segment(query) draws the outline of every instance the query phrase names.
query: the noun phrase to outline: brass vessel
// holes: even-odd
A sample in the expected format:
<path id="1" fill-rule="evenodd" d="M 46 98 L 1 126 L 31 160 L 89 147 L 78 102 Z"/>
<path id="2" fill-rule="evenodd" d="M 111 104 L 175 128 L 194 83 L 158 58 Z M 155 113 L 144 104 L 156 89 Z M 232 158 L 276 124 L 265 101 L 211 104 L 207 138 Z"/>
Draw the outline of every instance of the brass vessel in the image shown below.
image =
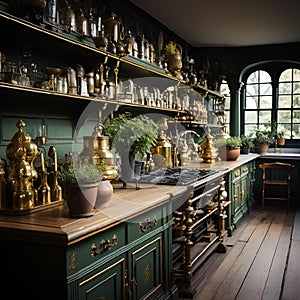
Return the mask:
<path id="1" fill-rule="evenodd" d="M 6 149 L 6 155 L 9 161 L 10 169 L 8 176 L 8 184 L 9 188 L 8 193 L 7 206 L 12 209 L 21 210 L 33 208 L 38 197 L 37 190 L 32 183 L 38 178 L 38 174 L 33 165 L 33 161 L 39 154 L 37 145 L 31 141 L 30 135 L 23 131 L 25 124 L 24 120 L 19 120 L 16 125 L 20 129 L 12 138 Z"/>
<path id="2" fill-rule="evenodd" d="M 158 121 L 158 126 L 160 131 L 158 137 L 155 147 L 151 147 L 151 151 L 153 162 L 154 160 L 155 167 L 173 167 L 172 146 L 170 142 L 167 138 L 164 132 L 168 127 L 166 118 L 162 118 L 162 119 Z"/>
<path id="3" fill-rule="evenodd" d="M 210 163 L 214 163 L 218 155 L 217 151 L 214 149 L 212 141 L 212 138 L 210 134 L 210 130 L 208 127 L 208 131 L 207 134 L 204 138 L 201 149 L 200 150 L 200 156 L 203 160 L 203 162 Z"/>
<path id="4" fill-rule="evenodd" d="M 103 180 L 112 180 L 117 178 L 118 174 L 115 168 L 114 159 L 114 155 L 111 153 L 109 145 L 109 137 L 101 134 L 103 125 L 99 123 L 95 128 L 91 136 L 83 136 L 83 151 L 79 154 L 83 158 L 87 158 L 91 164 L 92 162 L 99 167 L 103 174 Z"/>
<path id="5" fill-rule="evenodd" d="M 118 20 L 115 13 L 112 13 L 110 18 L 106 19 L 104 23 L 104 30 L 106 38 L 110 41 L 112 41 L 116 42 L 124 39 L 124 26 L 121 20 Z"/>

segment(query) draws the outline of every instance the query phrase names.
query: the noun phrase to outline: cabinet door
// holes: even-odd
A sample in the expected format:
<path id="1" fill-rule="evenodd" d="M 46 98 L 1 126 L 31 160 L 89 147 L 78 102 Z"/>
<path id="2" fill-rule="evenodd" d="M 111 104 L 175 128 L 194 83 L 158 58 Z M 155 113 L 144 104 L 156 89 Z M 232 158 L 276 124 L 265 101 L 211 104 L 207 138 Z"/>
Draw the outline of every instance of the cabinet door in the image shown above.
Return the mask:
<path id="1" fill-rule="evenodd" d="M 129 254 L 129 262 L 130 268 L 129 273 L 130 283 L 132 295 L 132 299 L 156 299 L 162 290 L 163 286 L 163 282 L 165 282 L 165 276 L 162 271 L 163 260 L 162 247 L 163 244 L 161 235 L 157 236 L 157 237 L 147 241 L 140 246 L 133 249 Z"/>
<path id="2" fill-rule="evenodd" d="M 125 299 L 125 263 L 126 261 L 124 257 L 120 257 L 118 260 L 111 262 L 100 267 L 96 270 L 88 274 L 81 279 L 78 284 L 78 289 L 79 299 L 90 300 L 97 300 L 101 299 L 106 300 L 120 300 Z"/>

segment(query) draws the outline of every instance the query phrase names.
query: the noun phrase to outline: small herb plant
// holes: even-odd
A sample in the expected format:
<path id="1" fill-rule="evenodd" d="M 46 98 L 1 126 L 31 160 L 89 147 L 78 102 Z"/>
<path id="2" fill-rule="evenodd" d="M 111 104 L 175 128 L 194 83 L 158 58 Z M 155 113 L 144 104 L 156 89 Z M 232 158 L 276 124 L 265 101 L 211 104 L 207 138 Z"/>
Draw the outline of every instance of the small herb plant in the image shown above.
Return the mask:
<path id="1" fill-rule="evenodd" d="M 221 138 L 215 139 L 214 142 L 215 147 L 219 148 L 223 148 L 232 149 L 239 147 L 242 145 L 242 141 L 240 137 L 235 136 L 231 136 L 233 137 Z"/>
<path id="2" fill-rule="evenodd" d="M 166 45 L 165 46 L 165 52 L 167 56 L 172 55 L 173 55 L 177 54 L 179 50 L 178 51 L 178 47 L 176 43 L 172 41 L 170 42 Z"/>
<path id="3" fill-rule="evenodd" d="M 102 180 L 103 176 L 102 172 L 98 169 L 96 165 L 89 163 L 79 161 L 81 162 L 72 162 L 72 164 L 67 166 L 62 166 L 58 172 L 58 177 L 59 181 L 63 184 L 76 184 L 74 183 L 83 184 L 87 184 L 100 182 Z"/>

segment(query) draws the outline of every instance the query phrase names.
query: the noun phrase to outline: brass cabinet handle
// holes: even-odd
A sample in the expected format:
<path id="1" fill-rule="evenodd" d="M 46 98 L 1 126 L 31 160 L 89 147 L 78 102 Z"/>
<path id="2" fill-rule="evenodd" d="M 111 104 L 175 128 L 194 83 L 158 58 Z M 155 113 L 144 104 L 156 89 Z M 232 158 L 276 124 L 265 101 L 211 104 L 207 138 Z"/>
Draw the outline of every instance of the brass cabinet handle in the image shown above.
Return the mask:
<path id="1" fill-rule="evenodd" d="M 99 254 L 100 254 L 106 250 L 109 250 L 114 246 L 118 244 L 118 238 L 116 234 L 114 234 L 111 242 L 108 238 L 107 240 L 102 239 L 100 243 L 99 247 L 98 249 L 94 242 L 91 246 L 91 247 L 92 253 L 91 251 L 91 256 L 95 256 Z"/>
<path id="2" fill-rule="evenodd" d="M 142 223 L 141 221 L 139 224 L 139 230 L 141 233 L 144 232 L 148 231 L 148 230 L 157 225 L 158 221 L 157 217 L 155 215 L 152 220 L 150 218 L 146 218 L 144 222 Z"/>

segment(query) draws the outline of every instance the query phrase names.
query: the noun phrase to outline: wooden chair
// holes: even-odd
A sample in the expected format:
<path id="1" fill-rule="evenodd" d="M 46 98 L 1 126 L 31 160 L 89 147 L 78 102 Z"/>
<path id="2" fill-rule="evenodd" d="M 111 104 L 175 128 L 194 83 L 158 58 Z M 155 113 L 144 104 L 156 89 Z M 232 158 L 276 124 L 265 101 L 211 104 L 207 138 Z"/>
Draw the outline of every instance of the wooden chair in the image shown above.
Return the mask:
<path id="1" fill-rule="evenodd" d="M 259 165 L 259 167 L 262 171 L 262 192 L 261 207 L 264 212 L 264 204 L 265 200 L 276 200 L 287 201 L 287 212 L 289 209 L 291 194 L 290 186 L 291 178 L 291 172 L 294 167 L 294 165 L 288 163 L 274 162 L 269 163 L 264 163 Z"/>

